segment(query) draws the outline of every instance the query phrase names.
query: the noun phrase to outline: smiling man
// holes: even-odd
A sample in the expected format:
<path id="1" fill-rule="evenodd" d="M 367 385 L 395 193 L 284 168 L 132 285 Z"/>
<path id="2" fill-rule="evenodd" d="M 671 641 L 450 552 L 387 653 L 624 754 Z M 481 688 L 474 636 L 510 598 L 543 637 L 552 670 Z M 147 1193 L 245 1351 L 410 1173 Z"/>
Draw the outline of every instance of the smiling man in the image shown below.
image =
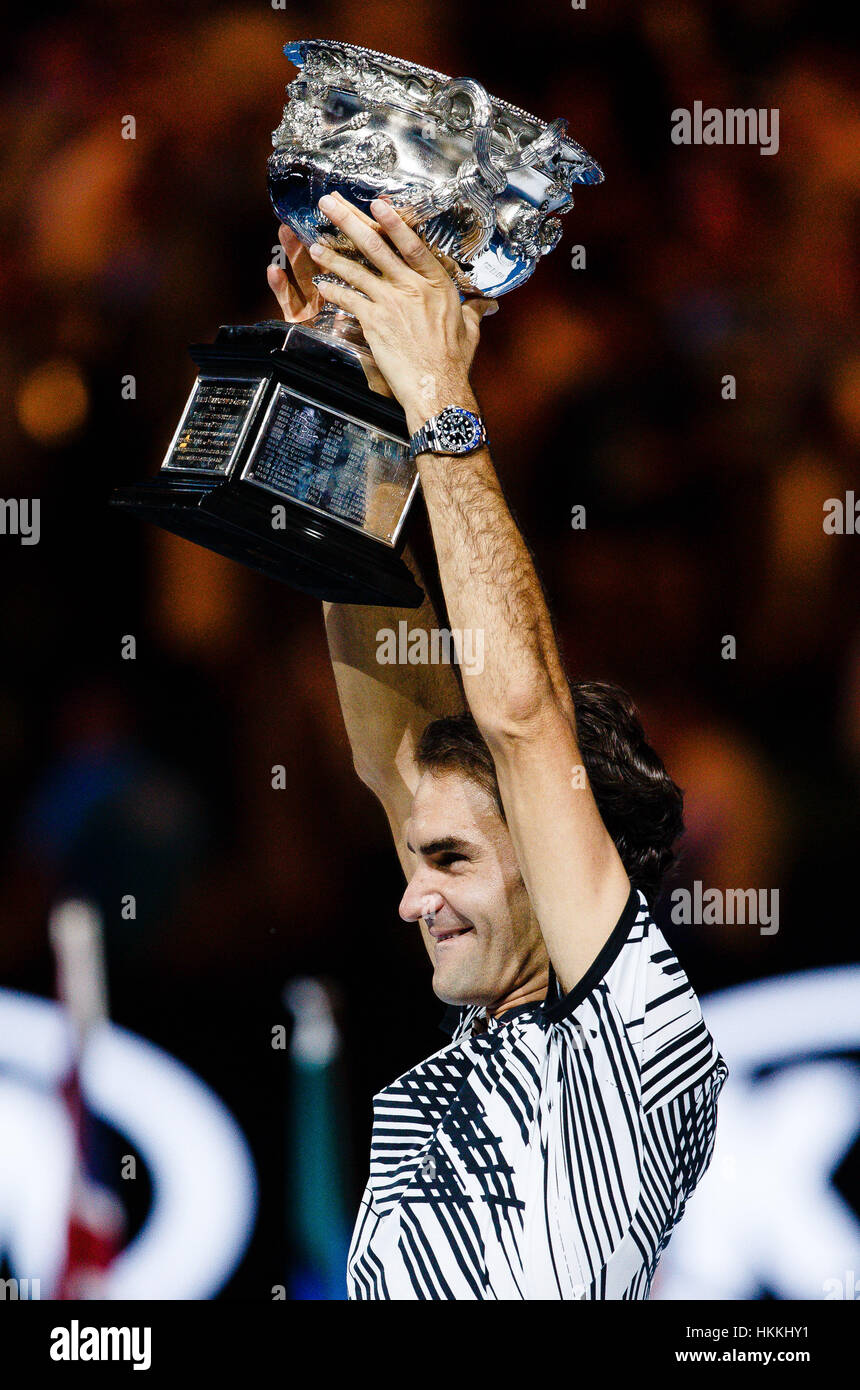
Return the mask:
<path id="1" fill-rule="evenodd" d="M 435 256 L 384 201 L 372 204 L 375 225 L 340 197 L 321 199 L 320 209 L 358 249 L 365 264 L 319 246 L 306 253 L 285 227 L 280 230 L 291 271 L 270 270 L 270 283 L 288 319 L 315 313 L 314 270 L 339 277 L 319 292 L 359 320 L 381 375 L 407 414 L 451 630 L 484 634 L 481 670 L 464 668 L 462 690 L 450 667 L 379 664 L 376 634 L 402 620 L 434 630 L 439 621 L 428 600 L 415 612 L 327 605 L 326 630 L 356 769 L 386 810 L 407 883 L 399 914 L 422 930 L 438 997 L 454 1007 L 453 1039 L 375 1097 L 370 1175 L 349 1252 L 348 1287 L 353 1299 L 640 1299 L 648 1297 L 657 1262 L 712 1154 L 719 1092 L 727 1074 L 683 970 L 650 915 L 681 828 L 681 795 L 647 742 L 629 697 L 607 684 L 567 683 L 540 581 L 500 489 L 469 376 L 485 301 L 464 301 Z"/>

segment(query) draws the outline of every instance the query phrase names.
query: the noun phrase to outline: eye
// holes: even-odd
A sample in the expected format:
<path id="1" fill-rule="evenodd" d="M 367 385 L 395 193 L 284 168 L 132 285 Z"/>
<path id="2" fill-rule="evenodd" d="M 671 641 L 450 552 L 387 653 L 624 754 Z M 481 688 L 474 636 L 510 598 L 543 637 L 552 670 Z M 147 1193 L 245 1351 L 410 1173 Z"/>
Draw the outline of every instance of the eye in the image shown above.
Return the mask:
<path id="1" fill-rule="evenodd" d="M 459 862 L 465 862 L 465 856 L 456 852 L 450 851 L 440 854 L 436 860 L 437 867 L 448 867 L 454 863 Z"/>

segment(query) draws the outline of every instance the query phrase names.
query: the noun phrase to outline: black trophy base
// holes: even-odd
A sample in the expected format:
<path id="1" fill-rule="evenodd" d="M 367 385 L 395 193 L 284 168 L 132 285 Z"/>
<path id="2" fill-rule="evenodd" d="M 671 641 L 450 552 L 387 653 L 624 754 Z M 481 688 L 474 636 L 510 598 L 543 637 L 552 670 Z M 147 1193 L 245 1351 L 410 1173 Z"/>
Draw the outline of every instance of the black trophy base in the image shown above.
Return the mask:
<path id="1" fill-rule="evenodd" d="M 403 524 L 415 488 L 402 486 L 404 501 L 394 544 L 363 529 L 363 495 L 349 489 L 364 447 L 387 451 L 383 464 L 408 480 L 407 431 L 401 407 L 371 390 L 354 355 L 304 334 L 294 337 L 285 323 L 221 328 L 214 344 L 193 346 L 191 353 L 201 372 L 160 473 L 151 479 L 114 490 L 111 505 L 321 600 L 368 605 L 418 607 L 424 595 L 402 558 Z M 309 417 L 314 455 L 307 464 L 302 451 Z M 288 494 L 300 484 L 317 505 Z M 331 496 L 331 477 L 341 480 Z M 330 488 L 319 497 L 320 479 Z M 328 514 L 339 505 L 343 516 Z"/>
<path id="2" fill-rule="evenodd" d="M 112 505 L 314 597 L 330 601 L 368 605 L 418 607 L 424 595 L 399 555 L 382 553 L 377 545 L 368 553 L 368 547 L 322 516 L 309 522 L 306 510 L 282 497 L 283 528 L 273 532 L 269 506 L 243 492 L 241 483 L 213 485 L 211 481 L 161 476 L 115 490 Z"/>

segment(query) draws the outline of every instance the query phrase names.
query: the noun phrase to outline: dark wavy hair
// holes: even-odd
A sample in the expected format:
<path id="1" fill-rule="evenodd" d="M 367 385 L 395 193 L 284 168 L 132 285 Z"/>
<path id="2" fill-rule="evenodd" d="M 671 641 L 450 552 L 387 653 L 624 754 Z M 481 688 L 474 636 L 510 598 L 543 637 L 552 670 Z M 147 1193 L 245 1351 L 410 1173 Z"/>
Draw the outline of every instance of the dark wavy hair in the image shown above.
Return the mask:
<path id="1" fill-rule="evenodd" d="M 673 847 L 683 832 L 683 794 L 647 740 L 636 708 L 628 693 L 616 685 L 600 682 L 581 682 L 570 685 L 575 710 L 577 737 L 584 765 L 601 817 L 617 848 L 632 885 L 642 890 L 651 908 L 657 900 L 662 885 L 677 856 Z M 501 819 L 505 820 L 492 754 L 469 712 L 434 720 L 425 727 L 417 748 L 416 761 L 421 771 L 455 770 L 473 779 L 492 797 Z"/>

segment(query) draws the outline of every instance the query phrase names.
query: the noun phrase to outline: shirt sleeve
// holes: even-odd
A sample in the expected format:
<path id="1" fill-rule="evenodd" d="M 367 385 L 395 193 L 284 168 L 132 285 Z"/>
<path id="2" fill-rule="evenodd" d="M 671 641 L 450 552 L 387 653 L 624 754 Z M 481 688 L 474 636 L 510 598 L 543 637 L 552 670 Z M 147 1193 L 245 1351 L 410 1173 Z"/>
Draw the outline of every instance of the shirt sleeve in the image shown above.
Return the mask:
<path id="1" fill-rule="evenodd" d="M 719 1096 L 728 1074 L 728 1069 L 722 1058 L 718 1057 L 716 1064 L 703 1079 L 665 1104 L 654 1108 L 648 1118 L 654 1132 L 656 1144 L 664 1145 L 667 1153 L 674 1153 L 674 1206 L 671 1225 L 665 1236 L 682 1217 L 686 1203 L 710 1165 L 714 1150 Z"/>
<path id="2" fill-rule="evenodd" d="M 561 1043 L 573 1048 L 587 1047 L 604 1053 L 603 1079 L 625 1091 L 644 1112 L 668 1105 L 712 1078 L 717 1096 L 728 1072 L 705 1022 L 699 1001 L 682 967 L 650 913 L 644 894 L 632 888 L 627 904 L 613 932 L 586 975 L 567 995 L 561 995 L 553 977 L 545 1011 Z"/>
<path id="3" fill-rule="evenodd" d="M 616 1032 L 630 1044 L 630 1071 L 636 1070 L 645 1159 L 672 1181 L 672 1198 L 664 1239 L 682 1216 L 687 1201 L 711 1163 L 715 1140 L 719 1097 L 729 1071 L 705 1023 L 700 1002 L 676 956 L 650 914 L 644 895 L 637 894 L 636 915 L 601 983 L 603 1027 L 610 1034 L 613 1020 Z M 578 1017 L 594 1001 L 590 1000 L 582 1006 Z"/>
<path id="4" fill-rule="evenodd" d="M 650 914 L 644 895 L 634 890 L 611 936 L 582 981 L 564 997 L 555 986 L 544 1008 L 549 1030 L 546 1114 L 541 1131 L 548 1163 L 547 1190 L 559 1234 L 552 1248 L 568 1253 L 591 1297 L 626 1297 L 648 1279 L 689 1197 L 711 1160 L 716 1129 L 717 1099 L 728 1071 L 706 1026 L 698 1000 L 682 968 Z M 567 1212 L 576 1213 L 576 1222 L 564 1220 Z"/>

